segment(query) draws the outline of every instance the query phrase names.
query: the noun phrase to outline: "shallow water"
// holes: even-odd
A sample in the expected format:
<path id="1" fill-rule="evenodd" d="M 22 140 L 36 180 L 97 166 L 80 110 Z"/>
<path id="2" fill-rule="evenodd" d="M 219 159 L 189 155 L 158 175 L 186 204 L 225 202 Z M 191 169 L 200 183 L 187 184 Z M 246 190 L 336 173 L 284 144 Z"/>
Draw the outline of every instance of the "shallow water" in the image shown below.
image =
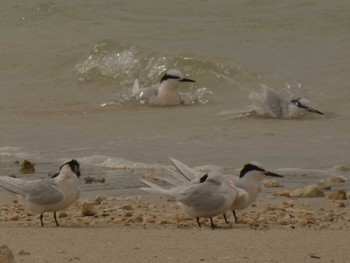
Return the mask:
<path id="1" fill-rule="evenodd" d="M 1 170 L 15 173 L 18 169 L 6 168 L 8 163 L 26 158 L 38 163 L 49 164 L 47 170 L 54 171 L 63 160 L 76 157 L 86 166 L 89 174 L 106 174 L 110 168 L 121 178 L 120 167 L 127 166 L 127 174 L 142 174 L 141 170 L 157 165 L 171 165 L 167 156 L 172 156 L 192 166 L 215 165 L 226 168 L 238 168 L 250 160 L 260 161 L 269 169 L 297 168 L 326 170 L 339 165 L 349 165 L 350 115 L 348 110 L 350 91 L 348 87 L 350 66 L 348 58 L 350 43 L 348 28 L 350 18 L 348 1 L 306 1 L 235 1 L 218 4 L 210 1 L 177 2 L 170 5 L 163 1 L 105 1 L 33 1 L 26 3 L 19 1 L 1 1 L 0 6 L 1 49 L 0 144 Z M 281 91 L 289 85 L 293 88 L 302 86 L 300 93 L 310 99 L 319 110 L 325 112 L 325 117 L 311 116 L 298 120 L 282 120 L 255 118 L 237 118 L 219 113 L 227 111 L 243 111 L 250 103 L 248 97 L 251 91 L 258 91 L 263 83 Z M 206 87 L 215 94 L 204 97 L 208 102 L 176 107 L 150 107 L 124 100 L 136 77 L 144 85 L 156 84 L 165 69 L 176 68 L 198 82 L 182 87 L 183 93 Z M 129 180 L 131 187 L 138 183 L 132 175 L 115 183 L 123 185 Z"/>

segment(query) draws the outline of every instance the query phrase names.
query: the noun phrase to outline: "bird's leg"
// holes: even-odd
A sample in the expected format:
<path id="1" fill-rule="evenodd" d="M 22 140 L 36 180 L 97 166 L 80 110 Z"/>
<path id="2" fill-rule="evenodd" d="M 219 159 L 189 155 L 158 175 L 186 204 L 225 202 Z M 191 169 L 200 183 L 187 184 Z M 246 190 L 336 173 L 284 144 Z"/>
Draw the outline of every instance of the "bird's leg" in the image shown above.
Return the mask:
<path id="1" fill-rule="evenodd" d="M 44 226 L 43 221 L 43 213 L 41 213 L 40 216 L 41 226 L 43 227 Z"/>
<path id="2" fill-rule="evenodd" d="M 54 219 L 56 223 L 56 226 L 59 226 L 59 224 L 57 220 L 56 214 L 56 210 L 54 213 Z"/>
<path id="3" fill-rule="evenodd" d="M 226 224 L 230 223 L 228 221 L 225 213 L 223 213 L 223 216 Z"/>
<path id="4" fill-rule="evenodd" d="M 196 220 L 199 227 L 201 227 L 201 225 L 198 217 L 197 216 Z"/>
<path id="5" fill-rule="evenodd" d="M 214 231 L 215 227 L 215 226 L 213 222 L 212 218 L 210 218 L 211 226 L 211 227 Z"/>
<path id="6" fill-rule="evenodd" d="M 235 223 L 236 222 L 238 221 L 235 210 L 231 211 L 233 212 L 233 215 L 235 219 Z"/>

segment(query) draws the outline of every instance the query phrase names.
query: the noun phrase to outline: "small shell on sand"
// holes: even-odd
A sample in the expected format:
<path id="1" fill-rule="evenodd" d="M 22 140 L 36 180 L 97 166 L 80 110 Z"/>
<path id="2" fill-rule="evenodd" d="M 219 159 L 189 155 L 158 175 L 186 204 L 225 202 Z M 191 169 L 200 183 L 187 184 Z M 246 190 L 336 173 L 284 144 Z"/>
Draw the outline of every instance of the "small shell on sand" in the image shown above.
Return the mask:
<path id="1" fill-rule="evenodd" d="M 93 216 L 97 214 L 96 210 L 93 203 L 92 202 L 84 201 L 82 205 L 82 215 L 85 216 Z"/>
<path id="2" fill-rule="evenodd" d="M 334 200 L 346 200 L 347 198 L 346 192 L 343 190 L 337 190 L 339 191 L 332 192 L 328 197 L 329 199 Z"/>
<path id="3" fill-rule="evenodd" d="M 294 190 L 290 191 L 289 196 L 292 197 L 324 197 L 325 195 L 324 191 L 323 191 L 322 187 L 321 187 L 317 185 L 310 185 L 302 188 L 298 188 Z"/>
<path id="4" fill-rule="evenodd" d="M 8 246 L 4 245 L 3 244 L 0 248 L 0 262 L 3 263 L 13 263 L 15 262 L 14 257 L 12 251 Z"/>

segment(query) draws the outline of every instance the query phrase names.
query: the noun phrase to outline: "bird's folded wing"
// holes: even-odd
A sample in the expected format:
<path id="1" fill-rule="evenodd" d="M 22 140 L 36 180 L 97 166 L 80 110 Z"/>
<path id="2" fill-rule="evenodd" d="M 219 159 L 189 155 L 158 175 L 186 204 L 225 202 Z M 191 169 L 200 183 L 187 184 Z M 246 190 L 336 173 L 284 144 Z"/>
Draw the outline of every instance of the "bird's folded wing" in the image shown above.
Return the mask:
<path id="1" fill-rule="evenodd" d="M 27 194 L 27 200 L 39 205 L 49 205 L 56 204 L 63 201 L 65 199 L 65 195 L 63 191 L 53 182 L 55 181 L 51 179 L 47 179 L 45 180 L 40 180 L 34 183 L 26 185 L 25 190 Z"/>
<path id="2" fill-rule="evenodd" d="M 191 184 L 189 187 L 185 188 L 181 191 L 179 193 L 176 197 L 176 201 L 180 202 L 188 206 L 193 207 L 193 209 L 200 211 L 208 211 L 215 210 L 220 207 L 225 203 L 227 196 L 227 192 L 221 192 L 215 185 L 213 188 L 211 184 L 204 185 L 200 183 L 196 185 Z"/>

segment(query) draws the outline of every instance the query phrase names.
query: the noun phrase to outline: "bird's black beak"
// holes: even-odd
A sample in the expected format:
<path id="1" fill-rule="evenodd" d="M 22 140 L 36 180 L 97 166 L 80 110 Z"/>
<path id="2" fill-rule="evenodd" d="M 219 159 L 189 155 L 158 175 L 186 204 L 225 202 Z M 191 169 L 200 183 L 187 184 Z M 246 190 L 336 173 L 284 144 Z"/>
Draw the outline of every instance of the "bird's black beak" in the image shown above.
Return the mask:
<path id="1" fill-rule="evenodd" d="M 50 177 L 53 178 L 54 178 L 58 176 L 59 174 L 59 172 L 58 172 L 54 174 Z"/>
<path id="2" fill-rule="evenodd" d="M 179 81 L 184 82 L 197 82 L 195 80 L 189 79 L 187 78 L 183 78 Z"/>
<path id="3" fill-rule="evenodd" d="M 78 170 L 75 172 L 78 178 L 79 177 L 81 176 L 80 170 Z"/>
<path id="4" fill-rule="evenodd" d="M 264 173 L 266 176 L 277 177 L 282 177 L 283 179 L 283 176 L 272 172 L 267 171 Z"/>
<path id="5" fill-rule="evenodd" d="M 315 113 L 320 115 L 324 115 L 325 114 L 313 108 L 309 107 L 306 107 L 308 108 L 304 108 L 309 112 Z"/>

